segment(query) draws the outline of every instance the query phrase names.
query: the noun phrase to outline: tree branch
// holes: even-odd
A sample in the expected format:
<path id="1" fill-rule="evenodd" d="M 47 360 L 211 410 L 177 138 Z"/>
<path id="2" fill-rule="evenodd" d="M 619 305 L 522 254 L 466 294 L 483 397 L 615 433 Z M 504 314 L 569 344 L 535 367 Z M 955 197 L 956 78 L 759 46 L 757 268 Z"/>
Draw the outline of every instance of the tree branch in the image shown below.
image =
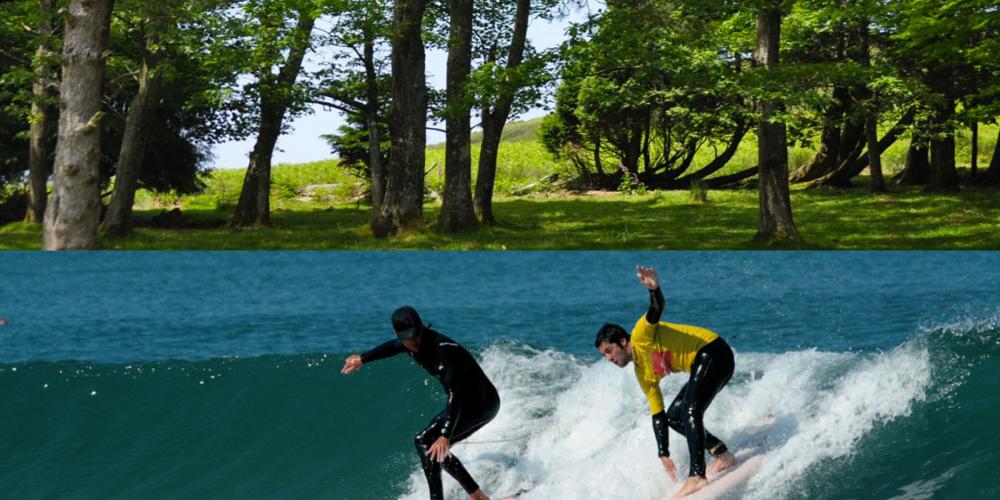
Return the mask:
<path id="1" fill-rule="evenodd" d="M 5 56 L 11 60 L 20 64 L 26 64 L 24 65 L 30 64 L 30 61 L 23 59 L 16 55 L 9 52 L 2 48 L 0 48 L 0 54 Z"/>
<path id="2" fill-rule="evenodd" d="M 319 92 L 319 95 L 330 98 L 352 107 L 360 111 L 366 110 L 368 106 L 364 103 L 352 98 L 327 91 L 322 91 L 324 92 Z"/>
<path id="3" fill-rule="evenodd" d="M 316 99 L 311 99 L 306 102 L 313 104 L 316 104 L 329 107 L 350 114 L 360 114 L 364 111 L 344 106 L 333 102 L 320 100 Z"/>

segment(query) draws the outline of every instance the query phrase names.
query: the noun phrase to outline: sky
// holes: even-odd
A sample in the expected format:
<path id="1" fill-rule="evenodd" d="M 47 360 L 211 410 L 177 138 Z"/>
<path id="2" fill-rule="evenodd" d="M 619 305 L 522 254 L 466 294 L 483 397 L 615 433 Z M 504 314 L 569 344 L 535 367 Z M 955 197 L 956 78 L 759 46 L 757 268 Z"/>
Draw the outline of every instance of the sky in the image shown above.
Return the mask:
<path id="1" fill-rule="evenodd" d="M 292 122 L 288 133 L 279 138 L 272 161 L 275 165 L 283 163 L 303 163 L 327 159 L 333 156 L 329 146 L 321 135 L 335 132 L 344 122 L 341 112 L 314 105 L 312 113 L 298 117 Z M 572 22 L 578 22 L 586 17 L 587 10 L 575 11 L 567 18 L 550 22 L 534 19 L 529 23 L 528 37 L 537 49 L 542 50 L 557 46 L 565 39 L 565 31 Z M 214 146 L 213 151 L 215 158 L 213 164 L 214 168 L 229 169 L 246 168 L 249 155 L 255 140 L 254 136 L 245 140 L 222 143 Z M 446 52 L 441 50 L 428 50 L 426 54 L 426 67 L 428 83 L 436 88 L 443 89 L 445 85 Z M 444 142 L 444 133 L 427 130 L 427 144 Z M 517 118 L 524 119 L 542 116 L 548 112 L 543 108 L 535 108 Z M 590 9 L 597 9 L 597 2 L 590 0 Z"/>

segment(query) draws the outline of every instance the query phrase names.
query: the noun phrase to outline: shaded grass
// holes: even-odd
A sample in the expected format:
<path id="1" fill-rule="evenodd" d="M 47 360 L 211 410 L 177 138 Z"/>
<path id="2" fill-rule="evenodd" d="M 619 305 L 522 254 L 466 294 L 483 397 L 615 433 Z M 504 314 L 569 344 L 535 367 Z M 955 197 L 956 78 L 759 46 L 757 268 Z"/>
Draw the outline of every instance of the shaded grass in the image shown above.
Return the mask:
<path id="1" fill-rule="evenodd" d="M 526 197 L 500 197 L 495 203 L 495 212 L 504 224 L 456 235 L 440 235 L 431 228 L 440 208 L 436 203 L 424 206 L 428 229 L 401 237 L 375 239 L 367 227 L 371 209 L 359 204 L 337 204 L 332 207 L 302 206 L 294 210 L 280 209 L 273 212 L 273 227 L 247 230 L 219 229 L 163 229 L 140 227 L 131 238 L 102 240 L 104 249 L 333 249 L 356 250 L 430 249 L 453 250 L 514 250 L 727 249 L 731 250 L 767 248 L 752 241 L 759 221 L 756 190 L 735 191 L 709 191 L 709 203 L 692 203 L 686 191 L 658 192 L 642 195 L 537 195 Z M 925 195 L 920 188 L 896 189 L 886 195 L 871 195 L 862 188 L 846 190 L 796 190 L 791 193 L 795 220 L 805 242 L 784 248 L 823 249 L 1000 249 L 1000 197 L 997 190 L 967 189 L 951 195 Z M 0 249 L 37 249 L 41 244 L 40 226 L 15 223 L 0 228 Z M 232 211 L 203 208 L 185 209 L 184 217 L 192 222 L 228 219 Z M 140 221 L 148 221 L 158 210 L 137 211 Z"/>

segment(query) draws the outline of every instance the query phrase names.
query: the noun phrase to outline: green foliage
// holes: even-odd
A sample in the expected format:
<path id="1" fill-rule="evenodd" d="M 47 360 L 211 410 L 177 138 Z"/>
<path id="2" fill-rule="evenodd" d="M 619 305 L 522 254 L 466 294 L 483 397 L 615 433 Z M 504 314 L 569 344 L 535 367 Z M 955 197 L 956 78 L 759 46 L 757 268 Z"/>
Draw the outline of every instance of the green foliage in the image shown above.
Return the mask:
<path id="1" fill-rule="evenodd" d="M 737 84 L 741 63 L 733 54 L 742 54 L 741 46 L 732 53 L 728 41 L 720 39 L 727 10 L 705 10 L 693 4 L 655 0 L 617 3 L 610 4 L 607 11 L 579 26 L 564 52 L 563 82 L 556 93 L 556 116 L 543 125 L 542 140 L 552 154 L 570 156 L 579 168 L 585 168 L 597 149 L 609 154 L 629 172 L 656 172 L 677 167 L 691 149 L 698 149 L 705 141 L 734 133 L 749 117 L 746 95 Z"/>
<path id="2" fill-rule="evenodd" d="M 645 185 L 635 176 L 626 172 L 622 177 L 622 179 L 617 189 L 617 192 L 627 196 L 640 195 L 645 195 L 648 191 Z"/>

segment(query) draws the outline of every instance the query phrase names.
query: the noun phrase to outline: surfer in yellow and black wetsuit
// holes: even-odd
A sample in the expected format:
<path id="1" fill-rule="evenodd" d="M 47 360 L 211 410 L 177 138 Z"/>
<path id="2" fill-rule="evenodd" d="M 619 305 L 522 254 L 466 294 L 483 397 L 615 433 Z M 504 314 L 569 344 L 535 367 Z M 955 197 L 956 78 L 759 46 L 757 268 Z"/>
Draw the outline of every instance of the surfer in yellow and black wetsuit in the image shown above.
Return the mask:
<path id="1" fill-rule="evenodd" d="M 707 472 L 714 474 L 735 465 L 736 459 L 721 440 L 705 430 L 703 423 L 704 412 L 717 394 L 728 382 L 734 372 L 734 356 L 729 346 L 719 335 L 705 328 L 664 322 L 660 321 L 664 306 L 664 299 L 655 269 L 637 266 L 637 275 L 642 285 L 649 290 L 650 308 L 636 323 L 630 334 L 617 324 L 605 324 L 596 335 L 595 345 L 605 358 L 619 367 L 625 367 L 632 361 L 638 382 L 649 403 L 659 455 L 668 475 L 676 482 L 676 468 L 669 455 L 668 440 L 668 427 L 686 436 L 690 457 L 689 478 L 674 497 L 687 496 L 707 486 L 704 452 L 707 451 L 716 458 Z M 666 410 L 658 382 L 670 373 L 689 372 L 691 377 Z"/>

